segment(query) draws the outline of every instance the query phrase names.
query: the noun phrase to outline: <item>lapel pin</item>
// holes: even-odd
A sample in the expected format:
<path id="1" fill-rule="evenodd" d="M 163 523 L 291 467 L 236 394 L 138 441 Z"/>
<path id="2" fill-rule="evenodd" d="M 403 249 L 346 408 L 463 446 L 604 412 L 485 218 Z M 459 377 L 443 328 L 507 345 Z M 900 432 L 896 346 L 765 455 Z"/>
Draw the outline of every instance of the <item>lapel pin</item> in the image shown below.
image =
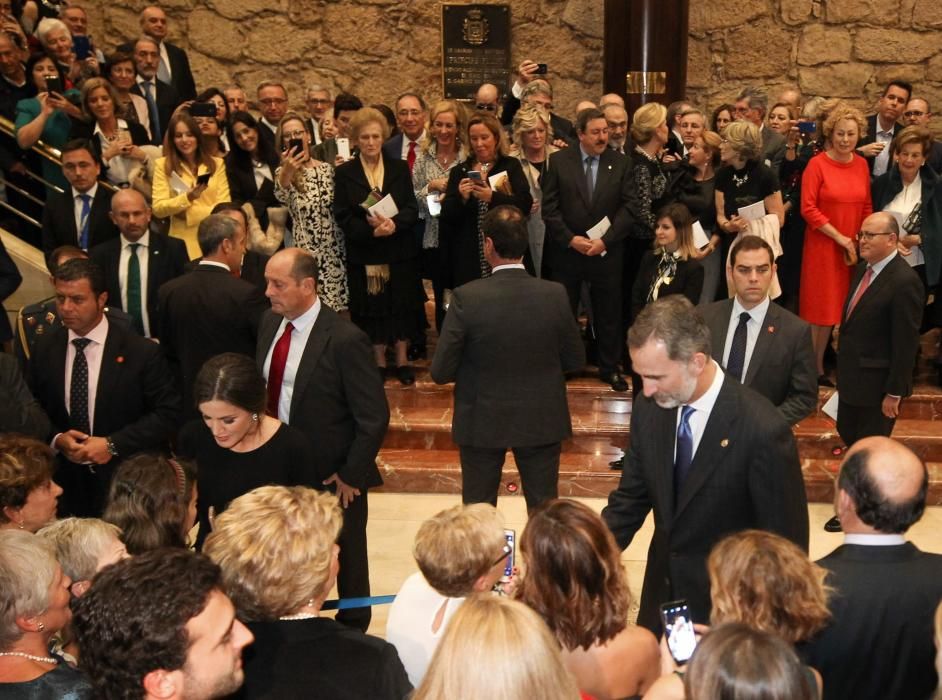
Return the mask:
<path id="1" fill-rule="evenodd" d="M 607 168 L 609 171 L 612 170 L 612 166 L 610 165 L 608 165 Z"/>
<path id="2" fill-rule="evenodd" d="M 116 362 L 120 364 L 124 362 L 124 357 L 119 355 L 119 356 L 116 357 Z"/>
<path id="3" fill-rule="evenodd" d="M 771 325 L 767 327 L 767 331 L 771 334 L 775 332 L 775 328 L 774 325 Z"/>
<path id="4" fill-rule="evenodd" d="M 729 440 L 725 438 L 720 442 L 720 446 L 724 448 L 728 446 L 729 444 Z"/>
<path id="5" fill-rule="evenodd" d="M 157 249 L 153 250 L 153 254 L 155 255 L 159 255 L 159 250 L 155 250 Z"/>

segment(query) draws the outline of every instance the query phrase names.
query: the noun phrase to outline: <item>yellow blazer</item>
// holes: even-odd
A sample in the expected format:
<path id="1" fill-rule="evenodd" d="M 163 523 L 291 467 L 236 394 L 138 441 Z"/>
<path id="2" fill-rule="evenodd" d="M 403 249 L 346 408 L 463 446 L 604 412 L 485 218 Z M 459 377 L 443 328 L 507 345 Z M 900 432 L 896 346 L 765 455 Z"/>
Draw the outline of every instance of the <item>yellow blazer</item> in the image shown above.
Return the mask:
<path id="1" fill-rule="evenodd" d="M 171 217 L 170 236 L 181 239 L 185 242 L 190 259 L 199 258 L 201 254 L 197 240 L 197 233 L 200 222 L 209 215 L 217 203 L 230 201 L 230 191 L 223 160 L 219 158 L 214 158 L 216 169 L 209 181 L 207 188 L 200 197 L 191 202 L 187 196 L 187 192 L 196 185 L 196 176 L 185 165 L 168 178 L 165 169 L 166 157 L 160 157 L 155 162 L 152 191 L 152 207 L 154 216 L 161 218 Z M 207 172 L 206 167 L 201 164 L 198 169 L 198 174 Z M 180 191 L 180 182 L 186 186 L 186 190 Z"/>

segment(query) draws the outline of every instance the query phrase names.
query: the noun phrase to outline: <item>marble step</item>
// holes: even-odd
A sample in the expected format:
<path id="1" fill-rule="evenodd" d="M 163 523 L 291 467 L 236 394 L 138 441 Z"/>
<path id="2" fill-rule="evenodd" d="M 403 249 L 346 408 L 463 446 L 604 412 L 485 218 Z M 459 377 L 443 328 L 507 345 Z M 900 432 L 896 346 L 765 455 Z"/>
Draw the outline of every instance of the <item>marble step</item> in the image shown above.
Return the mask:
<path id="1" fill-rule="evenodd" d="M 385 483 L 378 491 L 398 493 L 461 493 L 460 465 L 457 450 L 394 448 L 383 447 L 377 460 Z M 621 472 L 610 469 L 609 464 L 620 452 L 578 453 L 564 451 L 561 457 L 559 487 L 560 495 L 566 497 L 606 497 L 617 486 Z M 803 458 L 802 469 L 809 502 L 828 503 L 833 501 L 835 480 L 840 464 L 840 458 Z M 512 453 L 508 453 L 500 489 L 501 497 L 521 495 L 520 481 Z M 930 477 L 929 504 L 942 506 L 942 462 L 933 461 L 927 464 Z"/>

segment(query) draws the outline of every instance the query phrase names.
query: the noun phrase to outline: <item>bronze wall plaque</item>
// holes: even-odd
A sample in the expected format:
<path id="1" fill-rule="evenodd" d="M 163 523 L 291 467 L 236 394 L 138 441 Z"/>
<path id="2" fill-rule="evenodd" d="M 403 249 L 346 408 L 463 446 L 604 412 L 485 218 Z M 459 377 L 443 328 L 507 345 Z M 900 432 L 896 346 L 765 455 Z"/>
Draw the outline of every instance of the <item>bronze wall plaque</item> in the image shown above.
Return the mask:
<path id="1" fill-rule="evenodd" d="M 511 70 L 511 44 L 510 5 L 444 4 L 442 8 L 441 34 L 442 38 L 442 76 L 444 97 L 450 99 L 472 99 L 479 85 L 483 83 L 494 83 L 503 93 Z"/>

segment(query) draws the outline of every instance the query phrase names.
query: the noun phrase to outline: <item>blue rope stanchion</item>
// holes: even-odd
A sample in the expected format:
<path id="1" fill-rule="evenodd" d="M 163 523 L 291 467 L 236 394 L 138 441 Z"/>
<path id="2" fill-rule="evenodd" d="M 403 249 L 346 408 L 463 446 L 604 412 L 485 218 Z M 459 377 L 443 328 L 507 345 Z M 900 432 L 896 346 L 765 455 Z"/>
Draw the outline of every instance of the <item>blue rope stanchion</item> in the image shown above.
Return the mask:
<path id="1" fill-rule="evenodd" d="M 395 595 L 351 598 L 335 600 L 326 600 L 322 607 L 323 610 L 341 610 L 390 604 L 395 600 Z"/>

